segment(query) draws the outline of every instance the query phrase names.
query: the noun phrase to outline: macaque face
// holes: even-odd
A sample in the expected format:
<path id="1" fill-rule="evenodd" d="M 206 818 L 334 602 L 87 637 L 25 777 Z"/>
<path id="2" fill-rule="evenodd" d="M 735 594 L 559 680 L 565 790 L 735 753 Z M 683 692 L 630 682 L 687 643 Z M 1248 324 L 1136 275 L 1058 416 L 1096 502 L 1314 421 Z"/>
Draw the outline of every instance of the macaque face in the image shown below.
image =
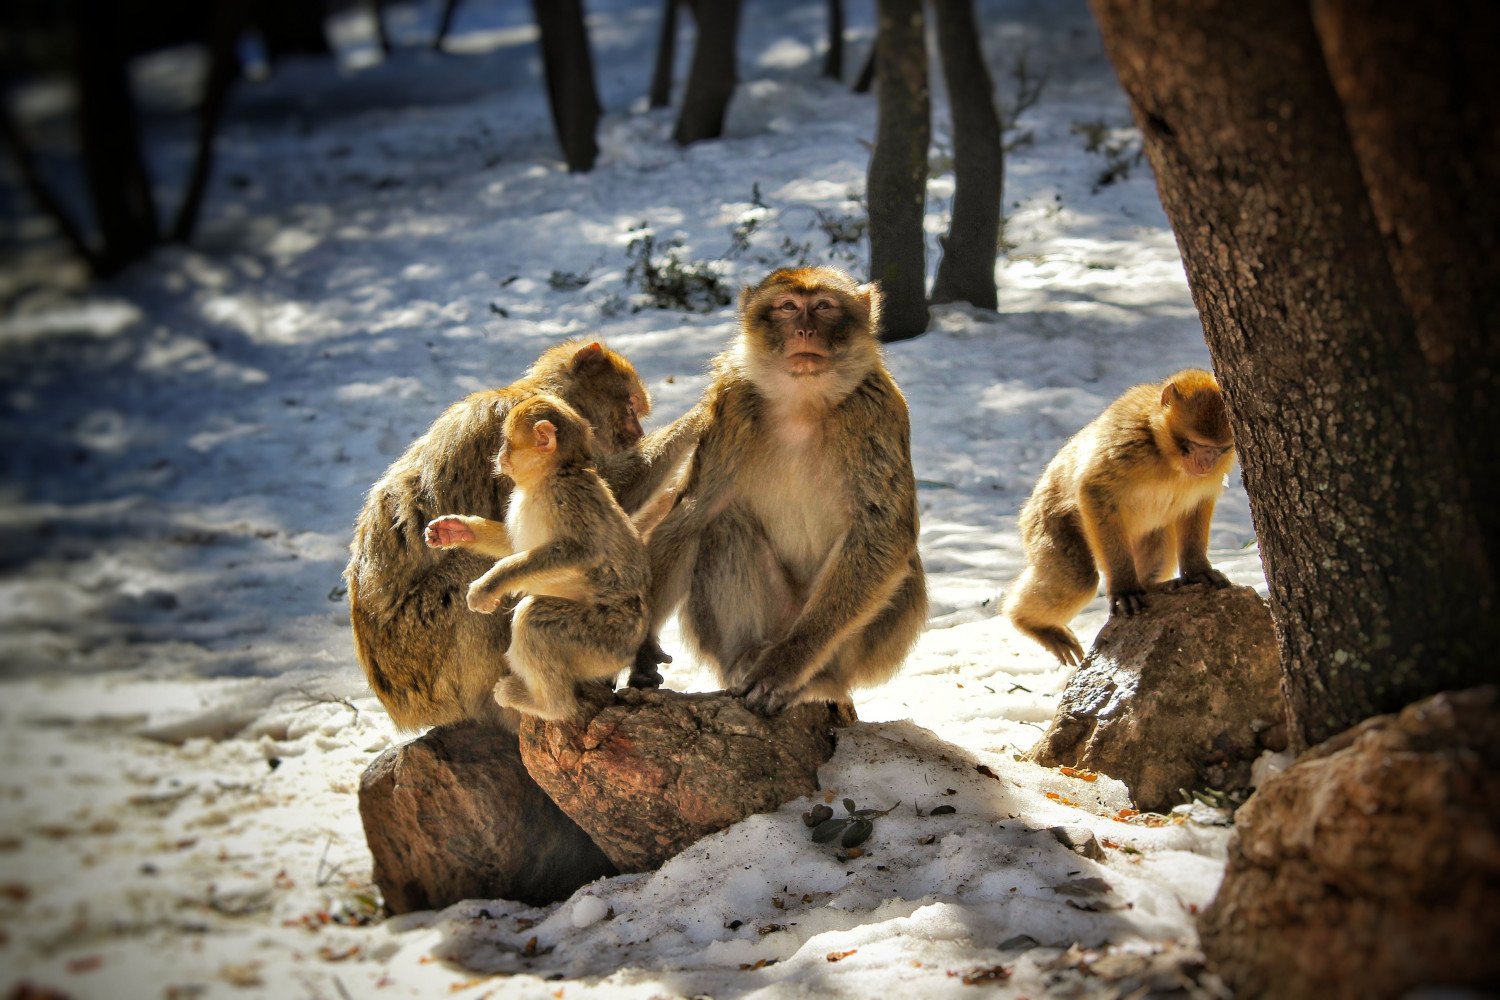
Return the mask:
<path id="1" fill-rule="evenodd" d="M 1190 429 L 1178 429 L 1173 435 L 1173 440 L 1177 448 L 1180 465 L 1185 473 L 1194 477 L 1209 476 L 1233 448 L 1232 442 L 1207 441 Z"/>
<path id="2" fill-rule="evenodd" d="M 831 366 L 845 323 L 845 307 L 841 298 L 833 292 L 820 289 L 804 290 L 787 289 L 774 294 L 766 317 L 769 347 L 780 355 L 790 374 L 801 377 L 818 375 Z"/>
<path id="3" fill-rule="evenodd" d="M 569 392 L 570 401 L 595 430 L 596 444 L 604 454 L 615 454 L 635 446 L 645 436 L 641 419 L 649 414 L 651 405 L 646 390 L 634 373 L 611 369 L 590 373 L 581 379 L 576 391 Z"/>

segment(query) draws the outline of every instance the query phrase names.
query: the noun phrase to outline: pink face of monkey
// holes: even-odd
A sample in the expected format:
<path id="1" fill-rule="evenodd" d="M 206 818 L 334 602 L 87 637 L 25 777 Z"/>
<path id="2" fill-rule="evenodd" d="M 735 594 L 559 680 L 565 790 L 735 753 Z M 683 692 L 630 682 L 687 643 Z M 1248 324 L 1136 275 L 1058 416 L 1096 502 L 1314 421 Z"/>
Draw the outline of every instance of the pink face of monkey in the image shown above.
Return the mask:
<path id="1" fill-rule="evenodd" d="M 781 341 L 781 353 L 790 374 L 802 376 L 817 375 L 830 365 L 834 347 L 834 331 L 843 325 L 844 305 L 832 292 L 820 291 L 785 290 L 773 297 L 768 318 L 777 338 Z"/>

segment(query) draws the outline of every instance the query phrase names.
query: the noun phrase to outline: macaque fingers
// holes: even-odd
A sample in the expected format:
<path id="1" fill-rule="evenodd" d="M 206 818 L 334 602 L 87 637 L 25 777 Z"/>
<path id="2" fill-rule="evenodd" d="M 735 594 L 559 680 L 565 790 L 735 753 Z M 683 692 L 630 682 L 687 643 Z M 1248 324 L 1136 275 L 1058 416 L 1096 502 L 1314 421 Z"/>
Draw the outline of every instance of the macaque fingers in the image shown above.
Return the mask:
<path id="1" fill-rule="evenodd" d="M 459 547 L 471 544 L 477 541 L 477 537 L 462 515 L 445 515 L 429 522 L 425 529 L 424 539 L 427 546 L 435 548 L 444 548 Z"/>

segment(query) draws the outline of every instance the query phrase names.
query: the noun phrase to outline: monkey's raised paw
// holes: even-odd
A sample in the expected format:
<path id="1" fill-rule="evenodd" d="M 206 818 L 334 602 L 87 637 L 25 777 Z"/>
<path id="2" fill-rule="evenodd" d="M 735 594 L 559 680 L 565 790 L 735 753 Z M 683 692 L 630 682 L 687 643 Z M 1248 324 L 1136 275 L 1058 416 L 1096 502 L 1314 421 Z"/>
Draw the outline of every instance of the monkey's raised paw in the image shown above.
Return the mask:
<path id="1" fill-rule="evenodd" d="M 464 520 L 461 515 L 446 515 L 430 521 L 426 527 L 423 538 L 428 547 L 443 548 L 458 547 L 472 543 L 477 540 L 475 533 Z"/>

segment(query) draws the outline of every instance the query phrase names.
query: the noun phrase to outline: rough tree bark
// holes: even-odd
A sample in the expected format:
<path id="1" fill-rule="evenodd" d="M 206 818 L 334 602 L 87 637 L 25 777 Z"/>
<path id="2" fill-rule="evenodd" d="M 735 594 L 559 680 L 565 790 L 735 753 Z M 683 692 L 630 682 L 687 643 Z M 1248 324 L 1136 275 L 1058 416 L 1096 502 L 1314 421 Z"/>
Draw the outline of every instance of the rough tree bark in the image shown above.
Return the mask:
<path id="1" fill-rule="evenodd" d="M 533 0 L 533 10 L 540 32 L 544 69 L 553 121 L 570 172 L 587 172 L 592 169 L 598 154 L 596 128 L 601 109 L 596 89 L 591 53 L 581 0 Z"/>
<path id="2" fill-rule="evenodd" d="M 1315 24 L 1398 285 L 1413 313 L 1418 339 L 1453 413 L 1491 569 L 1500 568 L 1500 468 L 1492 435 L 1464 431 L 1500 427 L 1500 174 L 1500 63 L 1494 59 L 1494 41 L 1500 37 L 1500 6 L 1486 1 L 1417 5 L 1389 0 L 1323 0 L 1313 5 Z"/>
<path id="3" fill-rule="evenodd" d="M 982 308 L 995 309 L 998 304 L 995 270 L 1002 200 L 1003 158 L 1000 123 L 995 104 L 993 84 L 981 50 L 972 0 L 934 0 L 939 51 L 952 115 L 955 174 L 955 192 L 949 231 L 942 242 L 942 257 L 935 276 L 931 298 L 933 302 L 965 301 Z"/>
<path id="4" fill-rule="evenodd" d="M 925 243 L 923 226 L 930 132 L 928 71 L 922 0 L 879 0 L 876 58 L 878 125 L 867 181 L 872 279 L 879 281 L 884 292 L 881 339 L 888 341 L 907 339 L 924 333 L 929 319 L 925 285 Z"/>
<path id="5" fill-rule="evenodd" d="M 680 0 L 663 0 L 662 19 L 649 95 L 649 107 L 654 108 L 668 107 L 669 103 L 675 57 L 675 47 L 677 31 L 677 17 Z"/>
<path id="6" fill-rule="evenodd" d="M 1410 312 L 1398 292 L 1305 0 L 1090 0 L 1109 55 L 1130 98 L 1184 262 L 1234 426 L 1276 621 L 1295 735 L 1311 743 L 1433 693 L 1489 680 L 1496 633 L 1495 581 L 1484 556 L 1474 512 L 1454 480 L 1461 466 L 1453 429 L 1416 340 Z"/>
<path id="7" fill-rule="evenodd" d="M 823 64 L 822 71 L 824 76 L 837 80 L 842 78 L 844 43 L 843 35 L 844 29 L 844 13 L 842 0 L 828 0 L 828 47 Z"/>
<path id="8" fill-rule="evenodd" d="M 721 136 L 727 107 L 737 82 L 736 51 L 740 0 L 690 0 L 697 28 L 694 52 L 683 100 L 683 105 L 674 134 L 674 141 L 681 145 Z"/>

